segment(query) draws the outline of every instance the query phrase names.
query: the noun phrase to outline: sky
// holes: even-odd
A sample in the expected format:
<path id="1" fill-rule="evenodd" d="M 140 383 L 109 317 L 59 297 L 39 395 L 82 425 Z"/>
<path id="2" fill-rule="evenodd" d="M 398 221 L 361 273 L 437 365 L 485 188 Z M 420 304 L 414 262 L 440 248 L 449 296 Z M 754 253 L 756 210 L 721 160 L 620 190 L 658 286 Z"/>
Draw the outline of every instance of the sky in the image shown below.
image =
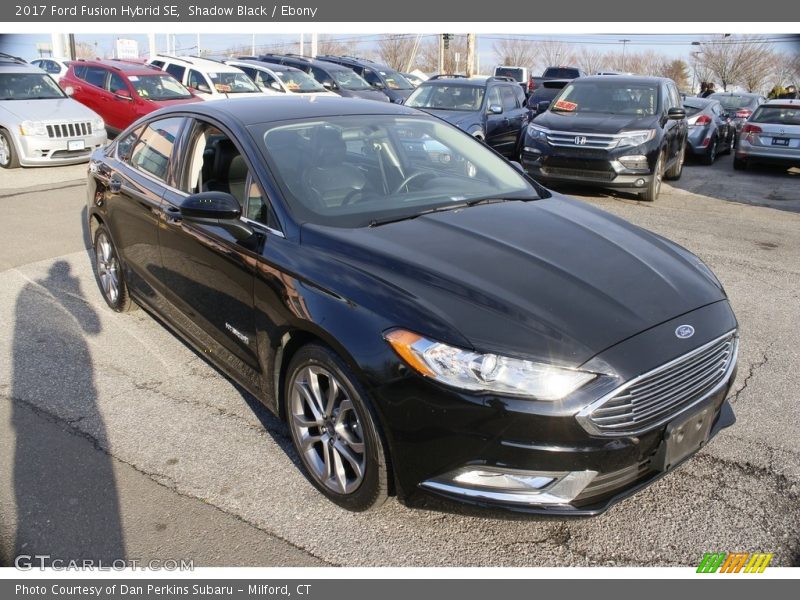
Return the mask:
<path id="1" fill-rule="evenodd" d="M 521 38 L 536 41 L 551 39 L 585 46 L 601 51 L 621 51 L 622 39 L 631 40 L 625 43 L 628 52 L 638 52 L 652 50 L 667 57 L 687 59 L 692 49 L 692 41 L 701 40 L 705 37 L 697 34 L 605 34 L 589 35 L 527 36 L 516 34 L 507 35 L 486 33 L 478 35 L 477 51 L 480 56 L 480 64 L 484 73 L 497 62 L 493 48 L 494 43 L 501 37 Z M 51 43 L 50 33 L 36 34 L 0 34 L 0 50 L 29 60 L 38 57 L 37 43 Z M 119 37 L 138 40 L 141 54 L 146 55 L 148 47 L 147 34 L 126 34 L 122 36 L 111 34 L 85 33 L 76 35 L 76 41 L 95 45 L 98 56 L 111 56 L 115 41 Z M 250 46 L 253 40 L 253 33 L 233 34 L 201 34 L 200 39 L 201 50 L 214 54 L 235 46 Z M 330 37 L 345 42 L 355 42 L 359 50 L 372 51 L 381 35 L 336 33 Z M 256 49 L 270 46 L 277 50 L 283 44 L 298 41 L 300 35 L 255 34 Z M 197 54 L 197 36 L 190 34 L 174 35 L 178 54 Z M 763 34 L 773 41 L 777 50 L 796 52 L 798 47 L 797 37 L 791 38 L 778 34 Z M 166 34 L 156 34 L 156 43 L 159 51 L 166 51 Z M 311 35 L 305 35 L 307 45 Z M 425 34 L 430 38 L 436 34 Z"/>

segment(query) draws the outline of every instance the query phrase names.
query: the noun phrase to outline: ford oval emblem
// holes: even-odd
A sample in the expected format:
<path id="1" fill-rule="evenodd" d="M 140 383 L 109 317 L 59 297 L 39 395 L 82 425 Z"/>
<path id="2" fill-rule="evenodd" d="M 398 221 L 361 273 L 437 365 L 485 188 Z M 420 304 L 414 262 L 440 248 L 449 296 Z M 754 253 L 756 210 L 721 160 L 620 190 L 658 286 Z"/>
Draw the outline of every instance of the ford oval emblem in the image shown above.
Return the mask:
<path id="1" fill-rule="evenodd" d="M 675 330 L 675 334 L 677 338 L 683 339 L 687 339 L 693 336 L 695 332 L 694 326 L 688 325 L 681 325 Z"/>

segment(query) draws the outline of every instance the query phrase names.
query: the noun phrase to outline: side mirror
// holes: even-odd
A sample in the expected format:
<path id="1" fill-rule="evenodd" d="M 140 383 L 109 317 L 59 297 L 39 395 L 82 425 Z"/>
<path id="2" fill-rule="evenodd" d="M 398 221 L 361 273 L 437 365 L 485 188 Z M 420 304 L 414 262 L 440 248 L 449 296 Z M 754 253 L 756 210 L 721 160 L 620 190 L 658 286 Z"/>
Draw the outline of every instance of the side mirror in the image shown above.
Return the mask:
<path id="1" fill-rule="evenodd" d="M 383 90 L 385 87 L 383 83 L 379 81 L 377 81 L 372 84 L 372 87 L 379 90 Z"/>
<path id="2" fill-rule="evenodd" d="M 113 93 L 117 99 L 130 101 L 132 98 L 129 90 L 125 89 L 120 89 L 113 91 Z"/>
<path id="3" fill-rule="evenodd" d="M 205 93 L 209 93 L 208 94 L 212 93 L 211 89 L 207 84 L 201 83 L 194 88 L 197 92 Z"/>
<path id="4" fill-rule="evenodd" d="M 539 101 L 536 106 L 536 110 L 537 114 L 547 111 L 549 109 L 551 102 L 546 100 L 542 100 L 544 101 Z"/>
<path id="5" fill-rule="evenodd" d="M 323 83 L 322 81 L 323 88 L 324 87 L 329 90 L 333 89 L 333 83 L 330 81 L 324 81 Z"/>
<path id="6" fill-rule="evenodd" d="M 71 86 L 67 86 L 64 90 L 65 94 L 68 96 L 73 96 L 75 91 L 73 87 Z"/>
<path id="7" fill-rule="evenodd" d="M 684 108 L 673 107 L 668 110 L 667 115 L 668 119 L 673 120 L 681 120 L 686 118 L 686 112 Z"/>
<path id="8" fill-rule="evenodd" d="M 188 220 L 228 220 L 239 219 L 241 215 L 241 208 L 238 202 L 230 193 L 212 191 L 194 194 L 185 198 L 180 206 L 181 216 Z"/>
<path id="9" fill-rule="evenodd" d="M 503 113 L 503 109 L 501 105 L 490 105 L 488 109 L 489 114 L 494 114 L 498 115 Z"/>

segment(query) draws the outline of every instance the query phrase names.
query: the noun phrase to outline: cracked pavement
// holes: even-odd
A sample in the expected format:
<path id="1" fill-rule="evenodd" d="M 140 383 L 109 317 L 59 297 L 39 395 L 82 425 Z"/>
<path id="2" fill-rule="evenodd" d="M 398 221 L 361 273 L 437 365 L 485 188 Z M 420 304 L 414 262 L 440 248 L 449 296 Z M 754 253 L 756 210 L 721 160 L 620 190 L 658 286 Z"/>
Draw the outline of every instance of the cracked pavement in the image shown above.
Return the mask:
<path id="1" fill-rule="evenodd" d="M 741 325 L 739 372 L 732 399 L 738 421 L 680 469 L 595 519 L 561 519 L 482 511 L 428 498 L 409 508 L 391 498 L 377 513 L 350 514 L 325 501 L 303 477 L 285 426 L 143 311 L 118 316 L 106 308 L 95 286 L 80 224 L 84 190 L 74 182 L 80 170 L 63 171 L 73 178 L 60 187 L 4 192 L 0 273 L 0 507 L 0 564 L 7 564 L 16 553 L 46 553 L 63 557 L 194 558 L 195 565 L 496 566 L 633 565 L 693 566 L 710 550 L 775 552 L 772 565 L 800 565 L 800 422 L 797 410 L 800 381 L 800 214 L 734 203 L 708 195 L 711 183 L 696 193 L 695 179 L 716 177 L 722 187 L 731 167 L 727 156 L 711 168 L 689 165 L 684 180 L 664 189 L 657 203 L 643 204 L 628 197 L 576 190 L 578 197 L 681 243 L 704 259 L 724 283 Z M 765 197 L 796 195 L 796 176 L 763 172 L 757 179 Z"/>

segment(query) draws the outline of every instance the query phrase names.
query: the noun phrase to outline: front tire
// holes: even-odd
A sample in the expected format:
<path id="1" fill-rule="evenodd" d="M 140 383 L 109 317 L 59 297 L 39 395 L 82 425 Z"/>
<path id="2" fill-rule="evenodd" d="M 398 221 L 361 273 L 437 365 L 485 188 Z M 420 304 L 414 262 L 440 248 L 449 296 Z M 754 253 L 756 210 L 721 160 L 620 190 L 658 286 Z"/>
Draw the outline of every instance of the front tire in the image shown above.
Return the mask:
<path id="1" fill-rule="evenodd" d="M 642 201 L 651 202 L 655 201 L 659 195 L 663 176 L 664 153 L 662 150 L 659 154 L 654 170 L 653 175 L 645 190 L 639 194 Z"/>
<path id="2" fill-rule="evenodd" d="M 685 158 L 686 147 L 684 143 L 681 148 L 679 155 L 675 162 L 669 170 L 667 170 L 664 177 L 669 180 L 677 180 L 681 178 Z"/>
<path id="3" fill-rule="evenodd" d="M 95 233 L 94 242 L 94 271 L 96 280 L 102 296 L 111 309 L 117 312 L 128 312 L 139 307 L 130 298 L 124 278 L 120 260 L 116 249 L 105 225 L 100 225 Z"/>
<path id="4" fill-rule="evenodd" d="M 313 485 L 329 499 L 340 507 L 357 512 L 375 509 L 382 505 L 388 496 L 388 458 L 377 424 L 377 420 L 367 403 L 366 394 L 351 370 L 336 354 L 326 347 L 314 343 L 298 350 L 290 362 L 283 392 L 283 406 L 294 446 Z"/>
<path id="5" fill-rule="evenodd" d="M 0 167 L 7 169 L 17 169 L 20 165 L 19 161 L 13 141 L 8 131 L 4 129 L 0 129 Z"/>

